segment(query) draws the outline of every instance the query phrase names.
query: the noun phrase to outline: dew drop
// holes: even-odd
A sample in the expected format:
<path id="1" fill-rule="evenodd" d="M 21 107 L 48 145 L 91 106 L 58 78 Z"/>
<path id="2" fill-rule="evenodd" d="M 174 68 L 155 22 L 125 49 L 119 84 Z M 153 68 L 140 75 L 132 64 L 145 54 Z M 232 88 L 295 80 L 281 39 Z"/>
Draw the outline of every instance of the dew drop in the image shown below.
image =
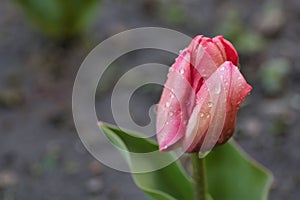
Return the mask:
<path id="1" fill-rule="evenodd" d="M 169 112 L 169 116 L 173 116 L 175 114 L 173 112 Z"/>
<path id="2" fill-rule="evenodd" d="M 209 101 L 207 104 L 210 109 L 213 105 L 213 103 Z"/>
<path id="3" fill-rule="evenodd" d="M 170 93 L 170 98 L 173 99 L 174 98 L 174 94 L 172 93 Z"/>
<path id="4" fill-rule="evenodd" d="M 209 118 L 210 116 L 209 112 L 206 116 L 206 118 Z"/>
<path id="5" fill-rule="evenodd" d="M 180 69 L 180 74 L 184 75 L 182 74 L 184 74 L 184 69 Z"/>
<path id="6" fill-rule="evenodd" d="M 221 92 L 221 88 L 222 87 L 218 86 L 217 87 L 216 86 L 214 90 L 215 94 L 219 94 Z"/>
<path id="7" fill-rule="evenodd" d="M 205 79 L 207 76 L 207 74 L 205 69 L 203 69 L 201 70 L 201 74 Z"/>
<path id="8" fill-rule="evenodd" d="M 162 150 L 166 150 L 168 147 L 168 145 L 166 145 L 162 147 Z"/>
<path id="9" fill-rule="evenodd" d="M 166 102 L 166 107 L 170 107 L 170 103 L 168 102 Z"/>
<path id="10" fill-rule="evenodd" d="M 201 112 L 200 113 L 200 117 L 204 117 L 205 114 Z"/>

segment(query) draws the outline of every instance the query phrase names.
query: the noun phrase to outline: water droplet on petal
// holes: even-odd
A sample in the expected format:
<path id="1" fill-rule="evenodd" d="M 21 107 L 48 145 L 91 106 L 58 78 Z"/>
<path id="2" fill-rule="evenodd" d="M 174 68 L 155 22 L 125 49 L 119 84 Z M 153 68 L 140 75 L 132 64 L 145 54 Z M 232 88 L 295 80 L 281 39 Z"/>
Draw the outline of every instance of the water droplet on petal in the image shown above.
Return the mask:
<path id="1" fill-rule="evenodd" d="M 201 112 L 200 113 L 200 117 L 204 117 L 205 114 Z"/>
<path id="2" fill-rule="evenodd" d="M 168 147 L 168 145 L 166 145 L 162 147 L 162 150 L 166 150 Z"/>
<path id="3" fill-rule="evenodd" d="M 169 112 L 169 116 L 173 116 L 175 114 L 172 112 L 173 111 Z"/>
<path id="4" fill-rule="evenodd" d="M 180 74 L 184 75 L 182 74 L 184 74 L 184 69 L 180 69 Z"/>
<path id="5" fill-rule="evenodd" d="M 214 90 L 215 94 L 219 94 L 221 91 L 221 87 L 219 86 L 215 87 Z"/>
<path id="6" fill-rule="evenodd" d="M 169 107 L 170 105 L 170 103 L 168 102 L 166 102 L 166 107 Z"/>
<path id="7" fill-rule="evenodd" d="M 210 116 L 209 112 L 206 116 L 206 118 L 209 118 Z"/>
<path id="8" fill-rule="evenodd" d="M 170 98 L 173 99 L 174 98 L 174 94 L 172 93 L 170 93 Z"/>
<path id="9" fill-rule="evenodd" d="M 207 104 L 210 109 L 213 105 L 213 103 L 209 101 Z"/>
<path id="10" fill-rule="evenodd" d="M 201 75 L 205 78 L 207 77 L 206 69 L 202 69 L 201 71 Z"/>

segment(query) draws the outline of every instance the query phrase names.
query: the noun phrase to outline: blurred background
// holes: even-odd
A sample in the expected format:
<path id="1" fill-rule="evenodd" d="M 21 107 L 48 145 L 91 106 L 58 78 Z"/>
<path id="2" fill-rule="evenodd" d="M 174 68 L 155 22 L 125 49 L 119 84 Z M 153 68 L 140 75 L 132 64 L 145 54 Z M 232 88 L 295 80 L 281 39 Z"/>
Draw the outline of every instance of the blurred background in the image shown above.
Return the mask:
<path id="1" fill-rule="evenodd" d="M 0 0 L 0 200 L 62 200 L 67 199 L 80 200 L 84 199 L 141 200 L 147 198 L 135 186 L 130 175 L 107 168 L 93 158 L 82 145 L 74 127 L 71 109 L 71 96 L 73 84 L 77 70 L 87 54 L 98 44 L 108 37 L 127 29 L 148 26 L 156 26 L 174 29 L 193 37 L 199 34 L 211 36 L 222 34 L 236 46 L 240 55 L 241 70 L 254 89 L 239 113 L 237 128 L 235 138 L 250 155 L 273 172 L 275 179 L 270 196 L 270 200 L 300 200 L 300 79 L 300 44 L 299 40 L 300 30 L 300 0 L 255 0 L 251 1 L 241 0 L 191 0 L 187 1 L 179 0 L 62 0 Z M 113 117 L 109 109 L 111 92 L 116 81 L 129 69 L 139 64 L 154 62 L 171 65 L 176 55 L 156 50 L 144 50 L 131 52 L 121 57 L 110 66 L 102 80 L 103 86 L 98 89 L 96 97 L 96 108 L 101 120 L 113 123 Z M 149 123 L 148 109 L 158 101 L 162 87 L 155 85 L 146 85 L 135 92 L 130 102 L 131 114 L 136 123 L 142 125 Z"/>

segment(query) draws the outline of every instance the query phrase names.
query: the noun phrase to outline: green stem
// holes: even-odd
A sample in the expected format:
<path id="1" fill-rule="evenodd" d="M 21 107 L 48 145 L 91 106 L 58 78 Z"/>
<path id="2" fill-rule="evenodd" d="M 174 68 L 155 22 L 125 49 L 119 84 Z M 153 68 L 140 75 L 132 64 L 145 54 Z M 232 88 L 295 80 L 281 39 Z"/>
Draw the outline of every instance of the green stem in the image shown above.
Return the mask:
<path id="1" fill-rule="evenodd" d="M 192 153 L 191 156 L 192 165 L 193 169 L 194 190 L 195 196 L 195 200 L 207 200 L 207 185 L 205 173 L 205 160 L 200 158 L 199 157 L 198 153 Z"/>

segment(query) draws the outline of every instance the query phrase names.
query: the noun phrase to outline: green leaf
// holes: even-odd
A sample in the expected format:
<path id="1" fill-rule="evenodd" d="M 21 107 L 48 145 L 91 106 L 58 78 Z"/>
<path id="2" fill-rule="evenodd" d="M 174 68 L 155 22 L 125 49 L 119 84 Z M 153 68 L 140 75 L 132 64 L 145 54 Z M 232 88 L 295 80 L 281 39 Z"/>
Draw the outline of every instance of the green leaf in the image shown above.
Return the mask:
<path id="1" fill-rule="evenodd" d="M 219 200 L 265 200 L 268 198 L 268 194 L 273 178 L 271 174 L 266 170 L 258 164 L 242 151 L 234 141 L 230 141 L 212 151 L 206 158 L 207 178 L 208 182 L 208 186 L 209 192 L 214 199 Z"/>
<path id="2" fill-rule="evenodd" d="M 235 142 L 231 141 L 213 150 L 206 158 L 206 167 L 209 195 L 208 193 L 209 200 L 267 200 L 268 194 L 272 180 L 271 174 L 246 155 L 237 145 Z M 138 187 L 144 191 L 151 199 L 159 200 L 182 199 L 193 199 L 193 187 L 191 181 L 184 172 L 179 162 L 176 161 L 166 167 L 152 172 L 133 174 L 133 178 Z M 156 151 L 158 148 L 157 144 L 151 139 L 142 138 L 138 134 L 129 133 L 114 127 L 106 124 L 102 124 L 101 128 L 104 133 L 110 140 L 114 144 L 118 147 L 123 155 L 129 163 L 131 169 L 142 168 L 155 163 L 159 162 L 163 159 L 167 160 L 174 159 L 173 153 L 160 153 L 161 156 L 156 159 L 150 159 L 145 157 L 144 160 L 133 158 L 129 152 L 143 153 L 147 152 Z"/>
<path id="3" fill-rule="evenodd" d="M 150 199 L 156 200 L 193 199 L 193 187 L 191 181 L 182 168 L 178 161 L 176 161 L 164 168 L 160 169 L 156 171 L 143 173 L 136 173 L 132 174 L 134 180 L 138 187 L 144 191 Z M 133 168 L 137 166 L 141 167 L 146 164 L 154 164 L 161 161 L 161 159 L 167 159 L 165 160 L 175 159 L 172 153 L 160 153 L 160 156 L 150 160 L 134 160 L 127 151 L 138 153 L 152 152 L 158 150 L 158 146 L 152 140 L 140 137 L 132 133 L 128 133 L 120 130 L 114 127 L 102 124 L 101 128 L 105 135 L 109 138 L 111 142 L 119 148 L 126 151 L 121 151 L 124 156 L 129 163 L 130 167 Z"/>

